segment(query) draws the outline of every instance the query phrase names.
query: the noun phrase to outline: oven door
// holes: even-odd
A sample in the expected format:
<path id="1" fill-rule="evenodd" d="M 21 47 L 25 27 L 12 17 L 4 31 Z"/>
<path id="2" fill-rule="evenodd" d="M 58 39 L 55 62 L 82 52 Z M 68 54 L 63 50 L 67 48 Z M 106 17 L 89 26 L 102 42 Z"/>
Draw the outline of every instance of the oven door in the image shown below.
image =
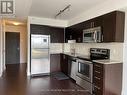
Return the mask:
<path id="1" fill-rule="evenodd" d="M 79 77 L 92 83 L 93 69 L 93 65 L 91 61 L 81 60 L 79 58 L 78 63 L 78 71 L 77 76 L 79 76 Z"/>

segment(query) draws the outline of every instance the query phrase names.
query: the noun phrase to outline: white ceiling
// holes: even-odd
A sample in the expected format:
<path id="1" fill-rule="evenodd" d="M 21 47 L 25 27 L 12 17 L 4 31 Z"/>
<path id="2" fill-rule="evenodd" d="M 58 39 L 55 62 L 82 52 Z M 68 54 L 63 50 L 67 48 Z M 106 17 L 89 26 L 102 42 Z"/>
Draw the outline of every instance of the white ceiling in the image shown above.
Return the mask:
<path id="1" fill-rule="evenodd" d="M 67 5 L 71 4 L 70 10 L 66 11 L 60 16 L 59 15 L 59 19 L 68 20 L 87 10 L 94 7 L 95 6 L 100 3 L 104 1 L 105 0 L 33 0 L 32 3 L 30 11 L 30 16 L 46 17 L 47 18 L 54 18 L 54 17 L 60 10 L 64 9 Z"/>
<path id="2" fill-rule="evenodd" d="M 15 4 L 16 8 L 15 9 L 16 13 L 16 17 L 17 19 L 21 19 L 26 20 L 28 16 L 34 16 L 41 17 L 50 18 L 54 18 L 57 13 L 61 10 L 65 8 L 67 5 L 71 4 L 70 10 L 66 11 L 60 16 L 59 17 L 58 19 L 67 20 L 69 20 L 75 17 L 81 13 L 87 11 L 85 10 L 90 10 L 88 9 L 92 8 L 101 3 L 105 1 L 103 0 L 15 0 Z"/>
<path id="3" fill-rule="evenodd" d="M 54 18 L 54 17 L 60 10 L 64 9 L 67 5 L 71 4 L 71 6 L 70 11 L 64 11 L 66 12 L 59 17 L 61 19 L 68 20 L 87 10 L 90 10 L 88 9 L 92 8 L 98 4 L 103 2 L 106 0 L 15 0 L 16 10 L 16 17 L 23 18 L 24 18 L 30 15 L 31 16 L 45 17 L 48 18 Z"/>

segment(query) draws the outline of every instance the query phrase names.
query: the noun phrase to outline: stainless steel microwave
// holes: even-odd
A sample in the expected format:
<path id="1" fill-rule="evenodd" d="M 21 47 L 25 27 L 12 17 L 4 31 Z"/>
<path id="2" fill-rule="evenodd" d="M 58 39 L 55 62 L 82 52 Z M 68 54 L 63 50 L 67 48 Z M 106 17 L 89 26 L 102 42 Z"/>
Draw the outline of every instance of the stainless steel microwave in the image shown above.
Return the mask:
<path id="1" fill-rule="evenodd" d="M 97 43 L 102 41 L 102 36 L 101 27 L 94 27 L 96 28 L 92 28 L 84 30 L 83 31 L 83 42 L 93 42 Z"/>

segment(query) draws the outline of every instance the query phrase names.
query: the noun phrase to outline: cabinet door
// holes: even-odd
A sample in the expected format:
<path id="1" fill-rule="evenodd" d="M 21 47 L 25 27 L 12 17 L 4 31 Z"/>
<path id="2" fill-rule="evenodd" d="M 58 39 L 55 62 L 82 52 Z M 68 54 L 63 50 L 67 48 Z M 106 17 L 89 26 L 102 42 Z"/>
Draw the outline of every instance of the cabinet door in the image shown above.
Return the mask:
<path id="1" fill-rule="evenodd" d="M 103 17 L 101 15 L 100 17 L 94 18 L 93 21 L 93 26 L 96 27 L 102 27 L 103 26 L 102 21 L 103 23 Z"/>
<path id="2" fill-rule="evenodd" d="M 31 24 L 30 27 L 30 33 L 33 34 L 41 34 L 41 27 L 39 25 L 35 25 Z"/>
<path id="3" fill-rule="evenodd" d="M 93 27 L 93 20 L 87 20 L 89 21 L 85 21 L 84 24 L 84 29 L 88 29 Z"/>
<path id="4" fill-rule="evenodd" d="M 60 54 L 51 54 L 50 57 L 50 71 L 51 73 L 56 72 L 57 72 L 61 71 L 60 64 Z"/>
<path id="5" fill-rule="evenodd" d="M 115 29 L 116 21 L 116 17 L 115 13 L 110 13 L 103 16 L 103 42 L 114 42 L 115 40 Z"/>
<path id="6" fill-rule="evenodd" d="M 72 40 L 73 38 L 73 30 L 69 28 L 66 28 L 65 31 L 65 41 L 67 44 L 68 40 Z"/>
<path id="7" fill-rule="evenodd" d="M 124 27 L 125 17 L 125 13 L 123 12 L 118 11 L 114 11 L 114 12 L 109 13 L 105 15 L 103 15 L 103 42 L 124 42 Z"/>
<path id="8" fill-rule="evenodd" d="M 94 83 L 93 87 L 93 91 L 94 95 L 103 95 L 103 76 L 104 74 L 103 69 L 103 65 L 102 64 L 94 63 L 93 68 L 93 85 Z"/>
<path id="9" fill-rule="evenodd" d="M 77 43 L 82 43 L 83 35 L 83 30 L 81 29 L 77 29 L 73 30 L 73 36 L 72 34 L 73 38 L 74 39 L 75 39 Z"/>
<path id="10" fill-rule="evenodd" d="M 90 20 L 84 22 L 84 29 L 87 29 L 97 27 L 102 26 L 102 17 L 100 16 L 101 17 L 94 18 Z"/>
<path id="11" fill-rule="evenodd" d="M 61 70 L 64 74 L 68 75 L 68 56 L 63 54 L 59 55 L 62 57 L 60 57 L 61 61 L 60 59 L 61 65 Z"/>
<path id="12" fill-rule="evenodd" d="M 63 43 L 64 41 L 64 28 L 60 28 L 50 27 L 50 31 L 51 39 L 51 43 Z"/>
<path id="13" fill-rule="evenodd" d="M 82 42 L 83 34 L 84 24 L 82 23 L 78 24 L 77 24 L 70 27 L 66 28 L 65 37 L 66 42 L 69 40 L 76 40 L 77 43 L 81 43 Z"/>

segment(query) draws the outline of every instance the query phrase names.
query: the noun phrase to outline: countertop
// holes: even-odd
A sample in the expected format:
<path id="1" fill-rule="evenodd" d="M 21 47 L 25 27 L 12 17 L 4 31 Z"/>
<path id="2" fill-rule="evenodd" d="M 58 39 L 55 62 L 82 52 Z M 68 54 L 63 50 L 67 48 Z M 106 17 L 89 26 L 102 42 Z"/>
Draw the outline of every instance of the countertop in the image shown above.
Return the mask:
<path id="1" fill-rule="evenodd" d="M 114 60 L 106 59 L 104 60 L 91 60 L 94 62 L 102 64 L 113 64 L 124 63 L 119 61 Z"/>
<path id="2" fill-rule="evenodd" d="M 106 59 L 102 60 L 91 60 L 94 62 L 102 64 L 114 64 L 123 63 L 123 62 L 109 59 Z M 80 58 L 89 59 L 91 57 L 88 55 L 84 55 L 77 53 L 73 54 L 69 52 L 65 52 L 62 54 L 68 55 L 74 57 Z"/>
<path id="3" fill-rule="evenodd" d="M 76 53 L 75 54 L 68 52 L 64 52 L 63 54 L 74 57 L 77 57 L 81 55 L 82 54 Z"/>

